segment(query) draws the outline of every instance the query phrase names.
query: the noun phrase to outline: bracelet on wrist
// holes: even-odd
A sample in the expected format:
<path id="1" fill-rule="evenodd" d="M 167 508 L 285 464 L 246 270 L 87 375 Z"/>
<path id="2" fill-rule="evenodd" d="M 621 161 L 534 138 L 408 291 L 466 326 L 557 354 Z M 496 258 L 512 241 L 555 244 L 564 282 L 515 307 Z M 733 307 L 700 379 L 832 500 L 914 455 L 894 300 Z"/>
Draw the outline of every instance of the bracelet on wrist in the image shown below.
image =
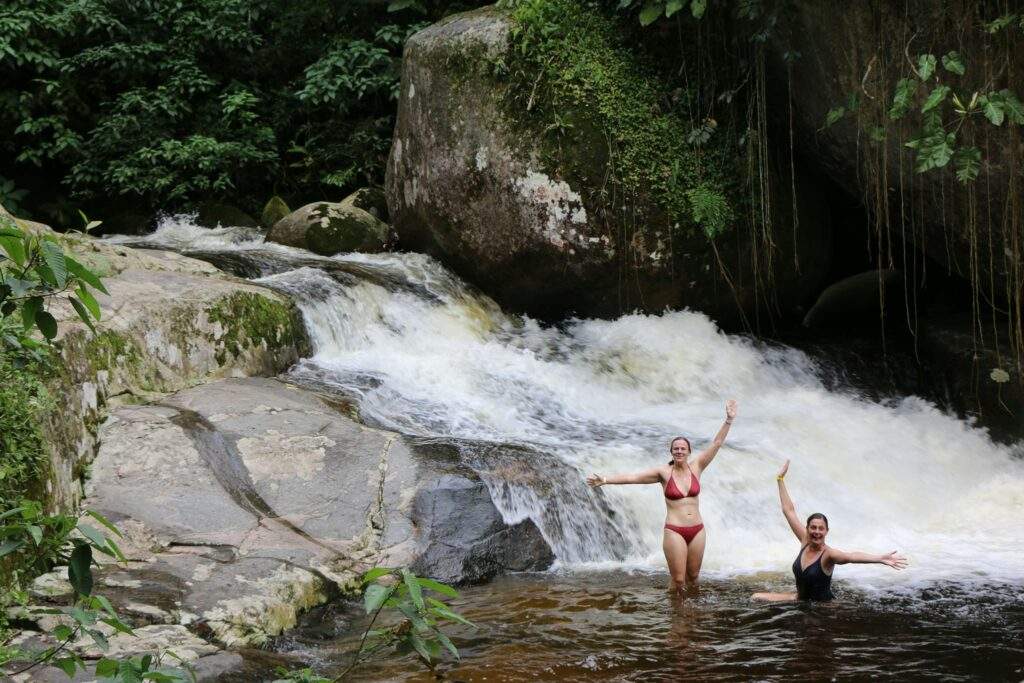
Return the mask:
<path id="1" fill-rule="evenodd" d="M 776 477 L 777 481 L 781 481 L 780 482 L 784 480 L 784 475 L 780 475 Z"/>

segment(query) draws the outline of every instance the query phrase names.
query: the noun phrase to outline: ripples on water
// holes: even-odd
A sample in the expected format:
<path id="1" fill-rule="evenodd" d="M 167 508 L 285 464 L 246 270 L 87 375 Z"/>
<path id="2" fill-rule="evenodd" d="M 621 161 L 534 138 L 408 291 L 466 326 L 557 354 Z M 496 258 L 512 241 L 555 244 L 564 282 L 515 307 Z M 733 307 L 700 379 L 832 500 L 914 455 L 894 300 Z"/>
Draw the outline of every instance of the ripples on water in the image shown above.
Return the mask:
<path id="1" fill-rule="evenodd" d="M 914 597 L 871 597 L 843 585 L 842 576 L 851 570 L 840 566 L 836 581 L 840 599 L 830 604 L 753 604 L 748 597 L 752 591 L 789 589 L 791 577 L 775 574 L 705 582 L 696 596 L 671 600 L 666 590 L 667 576 L 659 573 L 567 572 L 505 577 L 484 586 L 468 588 L 452 604 L 479 627 L 449 628 L 462 655 L 462 663 L 442 666 L 448 681 L 543 681 L 814 680 L 855 680 L 877 678 L 1006 681 L 1024 680 L 1024 601 L 1004 586 L 949 587 Z M 325 673 L 343 668 L 355 644 L 354 636 L 321 640 L 301 630 L 277 646 L 299 662 L 314 662 Z M 353 680 L 429 681 L 431 677 L 413 657 L 382 657 L 359 668 Z M 314 613 L 305 619 L 321 628 L 325 613 Z"/>

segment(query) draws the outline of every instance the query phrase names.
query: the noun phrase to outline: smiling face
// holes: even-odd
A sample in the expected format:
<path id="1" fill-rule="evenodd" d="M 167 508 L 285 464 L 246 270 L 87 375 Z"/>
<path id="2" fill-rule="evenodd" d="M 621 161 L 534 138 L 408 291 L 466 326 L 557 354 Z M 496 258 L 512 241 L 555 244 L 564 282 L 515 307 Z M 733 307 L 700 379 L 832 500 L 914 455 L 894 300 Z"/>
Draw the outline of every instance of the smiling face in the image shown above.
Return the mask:
<path id="1" fill-rule="evenodd" d="M 809 516 L 806 528 L 808 535 L 808 539 L 811 544 L 817 546 L 824 543 L 828 530 L 828 525 L 827 518 L 819 513 Z"/>
<path id="2" fill-rule="evenodd" d="M 677 437 L 670 443 L 670 449 L 674 464 L 682 465 L 686 463 L 691 453 L 691 449 L 689 441 L 683 437 Z"/>

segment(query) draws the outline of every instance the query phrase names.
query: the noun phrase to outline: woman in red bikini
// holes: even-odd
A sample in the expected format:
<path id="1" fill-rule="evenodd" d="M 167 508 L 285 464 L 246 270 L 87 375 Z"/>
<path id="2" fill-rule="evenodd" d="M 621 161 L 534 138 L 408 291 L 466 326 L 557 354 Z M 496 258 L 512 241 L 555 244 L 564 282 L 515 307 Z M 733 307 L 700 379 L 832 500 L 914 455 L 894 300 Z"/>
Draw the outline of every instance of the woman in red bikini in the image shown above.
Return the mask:
<path id="1" fill-rule="evenodd" d="M 685 437 L 675 437 L 670 444 L 672 459 L 668 464 L 637 473 L 606 476 L 593 474 L 586 478 L 592 488 L 608 484 L 642 484 L 657 483 L 662 485 L 667 507 L 667 514 L 663 537 L 663 547 L 674 588 L 678 591 L 697 582 L 703 559 L 706 536 L 700 514 L 697 498 L 700 492 L 699 477 L 711 462 L 724 442 L 737 412 L 737 403 L 730 399 L 726 404 L 726 420 L 707 449 L 703 451 L 690 464 L 691 444 Z"/>

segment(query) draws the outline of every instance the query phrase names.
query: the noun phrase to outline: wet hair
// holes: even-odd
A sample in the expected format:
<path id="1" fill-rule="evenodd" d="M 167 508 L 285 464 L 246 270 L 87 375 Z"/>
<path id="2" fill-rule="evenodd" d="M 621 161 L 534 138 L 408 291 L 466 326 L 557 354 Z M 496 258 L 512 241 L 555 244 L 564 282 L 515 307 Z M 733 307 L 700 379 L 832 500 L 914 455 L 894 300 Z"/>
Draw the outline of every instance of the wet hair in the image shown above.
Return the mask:
<path id="1" fill-rule="evenodd" d="M 829 529 L 829 525 L 827 517 L 821 513 L 812 513 L 807 519 L 806 527 L 808 527 L 813 520 L 817 519 L 821 519 L 825 525 L 827 530 Z"/>
<path id="2" fill-rule="evenodd" d="M 671 440 L 670 445 L 670 452 L 671 452 L 672 447 L 676 441 L 681 440 L 685 441 L 691 453 L 692 453 L 692 446 L 688 438 L 681 436 L 676 436 Z M 674 459 L 667 462 L 671 465 L 674 464 Z"/>

